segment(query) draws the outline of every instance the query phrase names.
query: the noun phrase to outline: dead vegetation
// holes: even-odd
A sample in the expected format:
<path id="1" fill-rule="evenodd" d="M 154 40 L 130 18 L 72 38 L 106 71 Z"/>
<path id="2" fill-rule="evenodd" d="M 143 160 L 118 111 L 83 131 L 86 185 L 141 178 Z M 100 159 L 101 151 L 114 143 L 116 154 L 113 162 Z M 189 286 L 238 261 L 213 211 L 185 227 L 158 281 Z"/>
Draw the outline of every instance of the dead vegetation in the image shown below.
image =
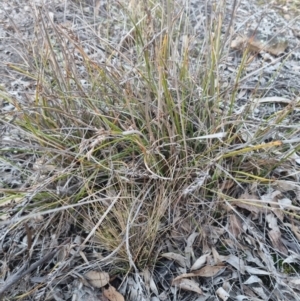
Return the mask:
<path id="1" fill-rule="evenodd" d="M 1 241 L 0 245 L 1 267 L 0 290 L 3 300 L 255 300 L 297 300 L 299 293 L 300 210 L 299 163 L 299 90 L 289 83 L 283 95 L 277 87 L 281 72 L 292 57 L 293 49 L 289 49 L 279 57 L 267 57 L 266 63 L 261 49 L 253 53 L 246 44 L 238 52 L 230 48 L 238 10 L 237 3 L 199 1 L 203 18 L 193 20 L 193 1 L 141 1 L 117 2 L 94 6 L 70 1 L 53 1 L 53 7 L 31 3 L 34 30 L 29 42 L 21 46 L 20 61 L 8 63 L 5 75 L 11 82 L 12 76 L 25 90 L 18 97 L 5 84 L 0 95 L 4 104 L 13 109 L 2 112 L 1 165 L 19 180 L 15 183 L 8 177 L 1 181 Z M 260 79 L 254 88 L 245 88 L 248 78 Z"/>

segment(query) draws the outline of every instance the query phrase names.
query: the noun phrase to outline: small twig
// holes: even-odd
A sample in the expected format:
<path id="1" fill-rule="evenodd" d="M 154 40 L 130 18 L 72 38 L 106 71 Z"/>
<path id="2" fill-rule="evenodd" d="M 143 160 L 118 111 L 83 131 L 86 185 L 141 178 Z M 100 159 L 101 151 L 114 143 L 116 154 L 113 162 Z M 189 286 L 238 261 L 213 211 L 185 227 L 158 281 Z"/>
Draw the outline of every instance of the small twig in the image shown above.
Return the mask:
<path id="1" fill-rule="evenodd" d="M 28 258 L 30 255 L 30 250 L 32 246 L 32 233 L 26 221 L 24 224 L 24 225 L 27 237 L 27 244 Z"/>
<path id="2" fill-rule="evenodd" d="M 227 27 L 227 29 L 225 33 L 224 40 L 225 41 L 222 46 L 221 48 L 221 52 L 219 53 L 222 53 L 224 49 L 227 39 L 229 35 L 230 31 L 233 21 L 235 13 L 235 11 L 237 7 L 237 0 L 234 0 L 232 7 L 231 15 L 230 17 L 230 21 Z"/>

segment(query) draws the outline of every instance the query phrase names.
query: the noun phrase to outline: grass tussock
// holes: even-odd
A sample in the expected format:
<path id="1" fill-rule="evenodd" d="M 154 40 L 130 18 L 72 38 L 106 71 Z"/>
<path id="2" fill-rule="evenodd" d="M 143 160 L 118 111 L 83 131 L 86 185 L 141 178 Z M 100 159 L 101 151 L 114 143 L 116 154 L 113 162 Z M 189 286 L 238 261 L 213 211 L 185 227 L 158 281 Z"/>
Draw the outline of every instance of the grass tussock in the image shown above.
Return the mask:
<path id="1" fill-rule="evenodd" d="M 68 211 L 68 218 L 85 233 L 85 244 L 91 243 L 99 250 L 106 252 L 115 273 L 127 273 L 155 266 L 161 253 L 165 251 L 167 242 L 181 250 L 188 236 L 195 230 L 205 236 L 204 226 L 215 225 L 226 213 L 225 207 L 238 197 L 246 186 L 254 184 L 260 187 L 267 187 L 275 180 L 272 176 L 272 170 L 283 164 L 288 164 L 290 158 L 298 149 L 293 142 L 297 129 L 291 128 L 285 132 L 285 136 L 275 133 L 292 113 L 297 103 L 292 103 L 269 117 L 259 121 L 251 119 L 255 105 L 251 102 L 242 107 L 236 102 L 240 81 L 245 74 L 244 70 L 251 53 L 245 51 L 234 82 L 225 82 L 222 76 L 222 63 L 228 58 L 230 33 L 223 30 L 225 6 L 222 0 L 214 4 L 203 25 L 205 33 L 196 45 L 190 32 L 191 26 L 187 11 L 172 1 L 130 1 L 128 8 L 120 5 L 119 10 L 128 17 L 124 27 L 126 33 L 117 43 L 110 43 L 109 25 L 102 31 L 108 35 L 99 36 L 94 30 L 94 39 L 100 42 L 106 57 L 101 61 L 93 58 L 92 53 L 67 25 L 55 23 L 44 9 L 37 10 L 36 40 L 31 44 L 24 58 L 24 65 L 10 65 L 13 70 L 36 81 L 35 94 L 30 97 L 26 103 L 19 103 L 7 94 L 7 98 L 16 108 L 14 124 L 25 133 L 36 159 L 33 172 L 28 175 L 28 188 L 23 197 L 27 196 L 29 190 L 33 194 L 25 209 L 35 213 Z M 22 193 L 18 192 L 18 198 L 22 197 Z"/>

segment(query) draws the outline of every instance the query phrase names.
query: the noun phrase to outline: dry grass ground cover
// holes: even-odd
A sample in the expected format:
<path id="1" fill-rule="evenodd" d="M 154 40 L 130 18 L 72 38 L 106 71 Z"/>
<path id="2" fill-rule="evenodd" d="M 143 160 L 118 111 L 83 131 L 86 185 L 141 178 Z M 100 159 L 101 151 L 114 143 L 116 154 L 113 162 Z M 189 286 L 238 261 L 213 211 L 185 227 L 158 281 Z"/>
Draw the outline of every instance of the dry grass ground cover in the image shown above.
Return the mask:
<path id="1" fill-rule="evenodd" d="M 1 25 L 1 131 L 0 167 L 2 172 L 0 186 L 0 295 L 3 300 L 276 300 L 299 300 L 300 265 L 299 104 L 299 59 L 297 35 L 299 21 L 293 16 L 283 18 L 277 9 L 284 9 L 284 4 L 264 6 L 236 1 L 173 0 L 165 1 L 57 1 L 43 3 L 34 0 L 27 3 L 3 2 L 0 7 L 3 21 Z M 274 30 L 274 21 L 280 30 Z M 263 31 L 267 38 L 260 38 Z"/>

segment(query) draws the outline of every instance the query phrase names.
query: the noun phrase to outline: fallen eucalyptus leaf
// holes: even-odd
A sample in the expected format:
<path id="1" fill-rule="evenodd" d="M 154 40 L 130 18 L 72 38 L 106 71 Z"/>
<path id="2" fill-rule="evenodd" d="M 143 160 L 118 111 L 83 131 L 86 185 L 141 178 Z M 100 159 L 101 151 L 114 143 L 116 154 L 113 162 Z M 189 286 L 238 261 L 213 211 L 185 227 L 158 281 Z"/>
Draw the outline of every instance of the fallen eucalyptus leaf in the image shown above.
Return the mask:
<path id="1" fill-rule="evenodd" d="M 180 266 L 185 267 L 186 267 L 186 264 L 185 257 L 179 254 L 171 252 L 167 253 L 165 253 L 161 255 L 161 256 L 171 260 L 173 260 L 179 264 Z"/>
<path id="2" fill-rule="evenodd" d="M 84 276 L 93 287 L 100 288 L 108 284 L 109 282 L 109 274 L 105 272 L 89 271 Z"/>
<path id="3" fill-rule="evenodd" d="M 124 297 L 112 286 L 110 285 L 108 289 L 103 290 L 103 295 L 108 299 L 111 301 L 125 301 Z"/>
<path id="4" fill-rule="evenodd" d="M 193 280 L 187 279 L 182 279 L 176 280 L 174 279 L 172 283 L 172 285 L 180 288 L 186 290 L 195 292 L 199 294 L 201 294 L 203 293 L 197 282 Z"/>
<path id="5" fill-rule="evenodd" d="M 216 292 L 216 293 L 220 299 L 223 299 L 221 300 L 226 301 L 229 297 L 228 291 L 227 293 L 224 289 L 225 288 L 219 287 L 217 291 Z"/>
<path id="6" fill-rule="evenodd" d="M 201 269 L 199 268 L 203 267 L 206 262 L 207 258 L 210 254 L 210 253 L 206 254 L 205 254 L 200 257 L 196 260 L 191 268 L 191 271 Z"/>

